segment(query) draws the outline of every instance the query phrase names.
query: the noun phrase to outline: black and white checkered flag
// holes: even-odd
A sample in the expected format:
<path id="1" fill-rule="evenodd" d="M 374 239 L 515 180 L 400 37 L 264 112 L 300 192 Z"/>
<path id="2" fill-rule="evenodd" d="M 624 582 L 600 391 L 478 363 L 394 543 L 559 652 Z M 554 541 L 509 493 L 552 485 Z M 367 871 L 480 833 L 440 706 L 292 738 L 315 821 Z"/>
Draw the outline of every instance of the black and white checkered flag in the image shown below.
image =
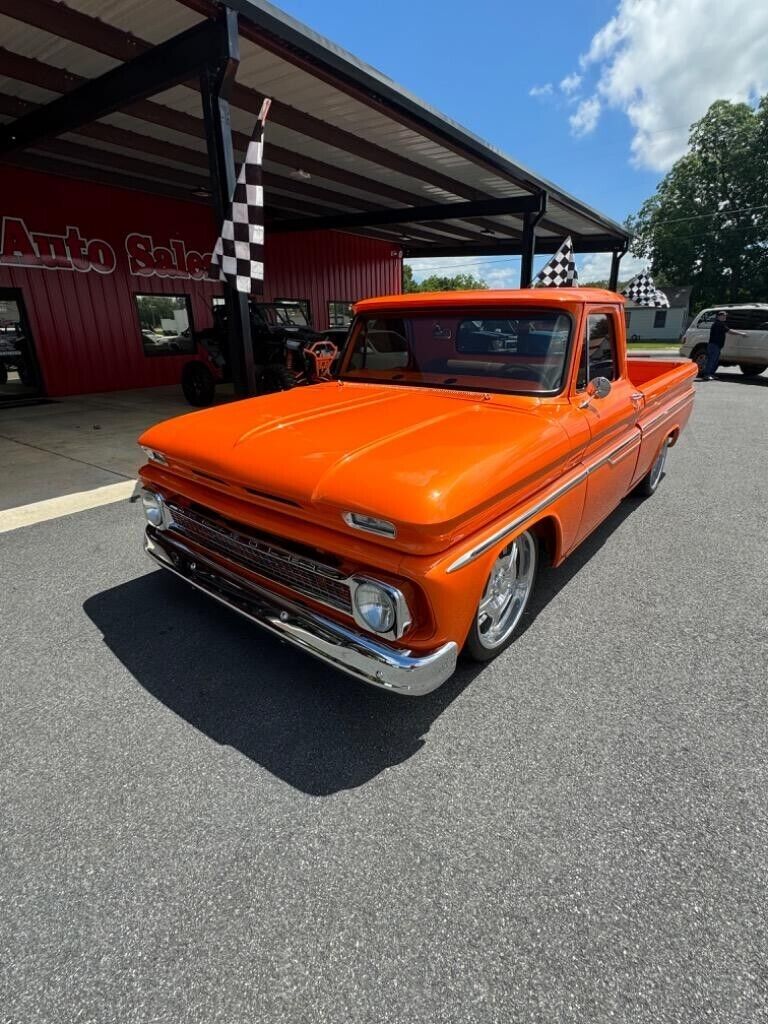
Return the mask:
<path id="1" fill-rule="evenodd" d="M 656 287 L 649 271 L 642 271 L 629 281 L 622 292 L 624 296 L 639 306 L 659 308 L 669 308 L 670 303 L 666 295 Z"/>
<path id="2" fill-rule="evenodd" d="M 551 259 L 538 274 L 535 281 L 535 287 L 578 287 L 578 276 L 573 254 L 573 245 L 571 236 L 569 235 Z"/>
<path id="3" fill-rule="evenodd" d="M 210 275 L 230 284 L 243 294 L 262 293 L 264 277 L 264 232 L 262 175 L 263 133 L 271 101 L 264 99 L 244 161 L 241 166 L 230 205 L 229 215 L 225 219 L 211 258 Z"/>

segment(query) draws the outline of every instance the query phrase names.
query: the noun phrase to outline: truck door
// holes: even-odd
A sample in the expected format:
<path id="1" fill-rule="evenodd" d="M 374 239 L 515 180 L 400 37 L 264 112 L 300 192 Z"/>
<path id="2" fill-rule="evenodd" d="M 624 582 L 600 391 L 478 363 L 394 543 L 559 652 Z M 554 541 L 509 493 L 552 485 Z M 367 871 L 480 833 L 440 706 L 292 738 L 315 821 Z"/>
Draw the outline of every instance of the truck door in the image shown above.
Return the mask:
<path id="1" fill-rule="evenodd" d="M 590 438 L 583 456 L 584 467 L 587 472 L 586 496 L 578 540 L 591 532 L 619 503 L 629 490 L 639 452 L 641 435 L 637 422 L 639 407 L 635 394 L 636 390 L 627 377 L 624 347 L 619 345 L 621 330 L 616 309 L 596 307 L 587 310 L 573 403 L 588 423 Z M 586 386 L 597 378 L 606 378 L 610 383 L 610 391 L 603 397 L 589 396 Z"/>

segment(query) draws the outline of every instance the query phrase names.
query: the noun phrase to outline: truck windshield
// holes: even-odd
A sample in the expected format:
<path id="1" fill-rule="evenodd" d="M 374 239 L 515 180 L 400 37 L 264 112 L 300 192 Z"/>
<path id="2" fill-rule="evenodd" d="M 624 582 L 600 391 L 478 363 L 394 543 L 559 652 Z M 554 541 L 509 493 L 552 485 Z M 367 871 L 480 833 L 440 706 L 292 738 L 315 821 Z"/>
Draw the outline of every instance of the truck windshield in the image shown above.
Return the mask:
<path id="1" fill-rule="evenodd" d="M 571 331 L 571 317 L 559 311 L 515 307 L 507 311 L 457 311 L 413 314 L 387 313 L 358 317 L 354 323 L 340 373 L 342 379 L 380 383 L 391 381 L 403 385 L 521 393 L 557 393 L 563 384 Z"/>

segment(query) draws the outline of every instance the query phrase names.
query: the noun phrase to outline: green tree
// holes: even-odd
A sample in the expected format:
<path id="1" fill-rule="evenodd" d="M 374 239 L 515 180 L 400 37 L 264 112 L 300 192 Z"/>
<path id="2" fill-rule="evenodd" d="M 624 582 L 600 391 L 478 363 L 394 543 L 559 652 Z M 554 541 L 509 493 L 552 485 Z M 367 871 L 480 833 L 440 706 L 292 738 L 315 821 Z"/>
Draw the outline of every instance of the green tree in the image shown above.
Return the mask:
<path id="1" fill-rule="evenodd" d="M 402 270 L 402 289 L 403 293 L 409 293 L 419 291 L 419 287 L 414 278 L 412 267 L 403 261 Z"/>
<path id="2" fill-rule="evenodd" d="M 481 279 L 475 277 L 471 274 L 439 275 L 434 274 L 419 282 L 415 281 L 412 268 L 404 262 L 403 267 L 403 292 L 421 292 L 467 290 L 486 290 L 489 286 Z"/>
<path id="3" fill-rule="evenodd" d="M 713 103 L 705 115 L 691 127 L 688 152 L 678 160 L 660 183 L 655 194 L 645 202 L 636 216 L 627 222 L 634 236 L 632 248 L 636 255 L 649 257 L 656 283 L 692 284 L 694 309 L 724 301 L 763 300 L 768 299 L 768 95 L 755 111 L 746 104 L 721 100 Z"/>
<path id="4" fill-rule="evenodd" d="M 162 318 L 173 319 L 175 306 L 174 300 L 166 296 L 160 295 L 143 295 L 136 298 L 141 326 L 148 329 L 160 328 Z"/>

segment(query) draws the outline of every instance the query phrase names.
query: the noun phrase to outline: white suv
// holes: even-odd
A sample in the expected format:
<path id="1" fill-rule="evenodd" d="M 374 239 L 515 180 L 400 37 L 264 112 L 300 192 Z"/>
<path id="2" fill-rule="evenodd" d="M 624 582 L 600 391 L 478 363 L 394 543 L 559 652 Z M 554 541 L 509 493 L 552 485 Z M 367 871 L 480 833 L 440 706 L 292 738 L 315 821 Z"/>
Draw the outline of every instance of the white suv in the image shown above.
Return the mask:
<path id="1" fill-rule="evenodd" d="M 706 362 L 706 351 L 710 330 L 717 311 L 721 309 L 727 312 L 727 323 L 730 328 L 745 332 L 746 336 L 727 334 L 719 366 L 738 364 L 743 373 L 748 376 L 757 376 L 768 368 L 768 302 L 747 305 L 724 305 L 703 310 L 697 316 L 683 335 L 680 354 L 694 360 L 702 372 Z"/>

